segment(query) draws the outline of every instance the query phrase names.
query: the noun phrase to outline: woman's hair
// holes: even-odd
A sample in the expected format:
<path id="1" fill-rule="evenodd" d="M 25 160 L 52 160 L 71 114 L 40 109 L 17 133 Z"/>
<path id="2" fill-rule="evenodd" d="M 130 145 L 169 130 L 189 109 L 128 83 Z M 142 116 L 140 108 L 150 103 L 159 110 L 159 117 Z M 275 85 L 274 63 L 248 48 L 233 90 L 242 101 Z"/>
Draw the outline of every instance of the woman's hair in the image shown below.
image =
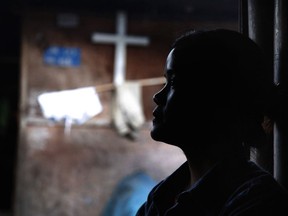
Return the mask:
<path id="1" fill-rule="evenodd" d="M 214 30 L 200 30 L 202 31 L 189 30 L 176 39 L 172 46 L 176 57 L 175 62 L 180 63 L 185 70 L 177 71 L 177 77 L 183 77 L 182 82 L 187 82 L 187 72 L 193 79 L 199 81 L 193 83 L 196 87 L 208 101 L 205 105 L 210 107 L 215 116 L 220 116 L 223 124 L 238 119 L 243 120 L 241 141 L 247 145 L 257 147 L 260 143 L 254 139 L 264 133 L 263 122 L 267 120 L 267 116 L 272 119 L 279 119 L 277 113 L 280 105 L 282 106 L 278 99 L 280 99 L 277 88 L 273 82 L 273 75 L 272 66 L 259 46 L 252 40 L 238 32 L 232 30 L 222 29 L 216 29 Z"/>

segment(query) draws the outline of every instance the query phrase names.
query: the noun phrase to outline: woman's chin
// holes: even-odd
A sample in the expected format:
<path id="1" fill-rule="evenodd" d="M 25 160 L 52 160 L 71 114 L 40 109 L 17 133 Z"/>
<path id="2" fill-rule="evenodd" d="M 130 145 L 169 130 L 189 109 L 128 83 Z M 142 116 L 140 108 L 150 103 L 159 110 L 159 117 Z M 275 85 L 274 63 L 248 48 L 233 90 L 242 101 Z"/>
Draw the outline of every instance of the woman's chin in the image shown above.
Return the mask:
<path id="1" fill-rule="evenodd" d="M 161 134 L 158 128 L 157 128 L 153 126 L 150 132 L 150 135 L 153 140 L 158 141 L 162 141 L 161 138 L 160 134 Z"/>
<path id="2" fill-rule="evenodd" d="M 166 130 L 162 130 L 160 129 L 162 128 L 153 126 L 150 132 L 150 135 L 153 140 L 161 142 L 166 142 L 167 140 L 167 132 L 164 131 Z"/>
<path id="3" fill-rule="evenodd" d="M 157 132 L 152 128 L 150 132 L 150 135 L 152 139 L 156 140 L 157 138 Z"/>

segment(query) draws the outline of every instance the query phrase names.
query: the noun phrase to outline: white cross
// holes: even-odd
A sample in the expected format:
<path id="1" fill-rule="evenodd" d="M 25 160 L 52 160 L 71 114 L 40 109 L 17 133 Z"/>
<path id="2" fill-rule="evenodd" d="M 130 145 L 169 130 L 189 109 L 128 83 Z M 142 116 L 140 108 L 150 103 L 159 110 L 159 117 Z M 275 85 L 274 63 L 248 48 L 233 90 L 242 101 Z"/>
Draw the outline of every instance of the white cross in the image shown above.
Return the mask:
<path id="1" fill-rule="evenodd" d="M 116 28 L 116 35 L 114 34 L 102 33 L 94 33 L 92 36 L 92 41 L 96 43 L 109 44 L 114 43 L 116 47 L 115 49 L 114 66 L 114 73 L 113 82 L 115 85 L 119 85 L 123 83 L 125 79 L 126 63 L 126 45 L 128 44 L 145 46 L 149 44 L 149 40 L 147 37 L 143 37 L 131 36 L 126 35 L 126 16 L 124 12 L 119 12 L 117 13 Z"/>

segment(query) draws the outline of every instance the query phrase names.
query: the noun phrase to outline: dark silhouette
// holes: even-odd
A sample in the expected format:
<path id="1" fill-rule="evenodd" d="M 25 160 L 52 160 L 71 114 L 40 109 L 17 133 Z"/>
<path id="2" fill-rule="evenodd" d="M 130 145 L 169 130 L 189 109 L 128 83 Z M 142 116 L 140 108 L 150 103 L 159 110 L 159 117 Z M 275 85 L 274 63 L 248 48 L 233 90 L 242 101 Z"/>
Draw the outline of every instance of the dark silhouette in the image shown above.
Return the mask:
<path id="1" fill-rule="evenodd" d="M 222 29 L 214 30 L 188 31 L 176 39 L 167 58 L 165 71 L 166 85 L 152 97 L 157 106 L 153 112 L 153 126 L 151 130 L 151 136 L 154 140 L 180 147 L 188 160 L 173 173 L 154 187 L 148 196 L 147 200 L 137 212 L 137 216 L 151 215 L 168 216 L 181 216 L 185 215 L 196 216 L 210 216 L 215 215 L 228 216 L 288 215 L 288 200 L 287 191 L 275 180 L 271 174 L 249 159 L 249 147 L 261 148 L 267 141 L 267 132 L 271 131 L 273 118 L 277 118 L 276 111 L 273 106 L 276 102 L 277 88 L 271 80 L 271 74 L 266 63 L 265 57 L 260 48 L 250 39 L 235 31 Z"/>

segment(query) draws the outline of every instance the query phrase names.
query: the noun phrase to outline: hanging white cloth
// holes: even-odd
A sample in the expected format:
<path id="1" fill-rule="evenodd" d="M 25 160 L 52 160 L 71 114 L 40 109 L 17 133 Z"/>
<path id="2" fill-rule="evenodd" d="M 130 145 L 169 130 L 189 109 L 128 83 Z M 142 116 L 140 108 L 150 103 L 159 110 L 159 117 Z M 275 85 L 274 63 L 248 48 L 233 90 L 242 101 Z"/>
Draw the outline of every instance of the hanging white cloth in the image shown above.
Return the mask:
<path id="1" fill-rule="evenodd" d="M 94 116 L 100 113 L 103 109 L 101 104 L 97 93 L 95 87 L 84 87 L 82 88 L 44 93 L 38 96 L 38 101 L 41 107 L 44 117 L 53 121 L 58 122 L 65 121 L 65 129 L 69 129 L 73 123 L 76 124 L 82 124 Z"/>
<path id="2" fill-rule="evenodd" d="M 144 124 L 145 119 L 143 111 L 142 98 L 142 87 L 139 82 L 133 81 L 127 81 L 122 84 L 115 87 L 113 98 L 112 111 L 112 117 L 114 125 L 120 135 L 127 136 L 134 138 L 135 134 L 139 128 Z"/>

